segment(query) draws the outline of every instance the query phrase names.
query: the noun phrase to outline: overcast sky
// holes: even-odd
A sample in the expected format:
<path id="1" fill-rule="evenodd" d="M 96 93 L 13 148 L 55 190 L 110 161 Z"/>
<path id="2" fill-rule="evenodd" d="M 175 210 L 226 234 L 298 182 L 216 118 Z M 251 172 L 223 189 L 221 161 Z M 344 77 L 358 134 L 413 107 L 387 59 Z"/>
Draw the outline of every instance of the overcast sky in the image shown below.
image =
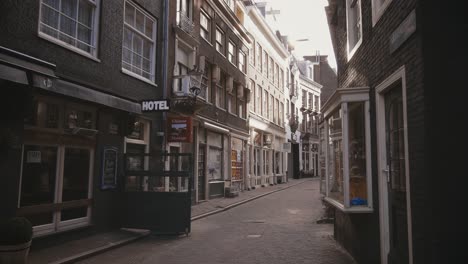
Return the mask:
<path id="1" fill-rule="evenodd" d="M 282 35 L 288 35 L 293 44 L 295 40 L 304 39 L 308 39 L 308 41 L 295 42 L 295 49 L 294 54 L 300 58 L 305 55 L 315 55 L 317 49 L 321 55 L 328 55 L 329 62 L 332 67 L 336 68 L 335 58 L 331 42 L 329 30 L 324 7 L 328 5 L 328 0 L 258 0 L 255 2 L 268 2 L 267 9 L 280 10 L 280 14 L 275 15 L 277 25 L 272 25 L 273 28 L 278 27 Z"/>

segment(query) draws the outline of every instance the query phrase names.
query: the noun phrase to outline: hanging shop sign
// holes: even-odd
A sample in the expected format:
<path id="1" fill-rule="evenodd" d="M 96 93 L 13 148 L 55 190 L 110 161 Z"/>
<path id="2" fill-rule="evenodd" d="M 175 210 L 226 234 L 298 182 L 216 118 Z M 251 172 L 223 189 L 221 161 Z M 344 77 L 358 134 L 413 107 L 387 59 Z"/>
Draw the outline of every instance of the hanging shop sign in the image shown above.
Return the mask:
<path id="1" fill-rule="evenodd" d="M 167 141 L 170 142 L 192 142 L 193 135 L 192 134 L 192 118 L 190 117 L 168 117 L 168 122 L 167 126 L 168 132 L 168 137 Z"/>
<path id="2" fill-rule="evenodd" d="M 170 104 L 169 99 L 164 99 L 160 100 L 145 100 L 141 101 L 141 111 L 144 112 L 160 112 L 169 111 L 170 109 Z"/>

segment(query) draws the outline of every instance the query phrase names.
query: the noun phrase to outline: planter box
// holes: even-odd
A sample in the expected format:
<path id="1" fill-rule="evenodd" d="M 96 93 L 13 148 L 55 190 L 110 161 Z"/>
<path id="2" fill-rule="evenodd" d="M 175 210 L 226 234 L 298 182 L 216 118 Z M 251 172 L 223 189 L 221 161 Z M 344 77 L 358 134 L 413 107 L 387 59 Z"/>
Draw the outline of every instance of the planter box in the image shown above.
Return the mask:
<path id="1" fill-rule="evenodd" d="M 13 245 L 0 245 L 0 263 L 5 264 L 26 264 L 31 243 L 31 241 L 28 242 L 23 244 Z"/>

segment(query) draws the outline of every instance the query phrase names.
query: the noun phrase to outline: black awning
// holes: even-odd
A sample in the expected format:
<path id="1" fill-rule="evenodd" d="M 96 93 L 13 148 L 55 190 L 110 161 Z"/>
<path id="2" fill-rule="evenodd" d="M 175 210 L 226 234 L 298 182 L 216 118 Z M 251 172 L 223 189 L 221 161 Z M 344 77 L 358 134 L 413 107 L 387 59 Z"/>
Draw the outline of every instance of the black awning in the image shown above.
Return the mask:
<path id="1" fill-rule="evenodd" d="M 48 91 L 68 96 L 103 105 L 118 109 L 132 113 L 141 114 L 141 104 L 121 98 L 99 91 L 77 84 L 60 79 L 55 74 L 55 65 L 53 64 L 7 48 L 0 46 L 0 78 L 9 81 L 32 86 L 44 89 Z"/>

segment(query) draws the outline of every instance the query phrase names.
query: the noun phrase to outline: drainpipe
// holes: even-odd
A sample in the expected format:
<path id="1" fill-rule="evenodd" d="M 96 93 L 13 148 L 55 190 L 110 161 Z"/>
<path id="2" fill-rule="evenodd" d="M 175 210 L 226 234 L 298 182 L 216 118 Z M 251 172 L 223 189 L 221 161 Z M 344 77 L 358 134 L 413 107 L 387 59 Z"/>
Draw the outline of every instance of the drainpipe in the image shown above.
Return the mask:
<path id="1" fill-rule="evenodd" d="M 167 83 L 168 75 L 167 71 L 168 67 L 168 40 L 169 42 L 168 35 L 169 13 L 169 0 L 164 0 L 163 3 L 163 41 L 162 56 L 163 60 L 162 71 L 162 82 L 163 98 L 167 100 L 168 93 L 167 88 L 168 90 Z M 167 136 L 165 131 L 163 129 L 162 146 L 162 151 L 165 152 L 166 150 L 166 140 Z M 166 125 L 167 116 L 167 112 L 162 112 L 161 129 Z"/>

